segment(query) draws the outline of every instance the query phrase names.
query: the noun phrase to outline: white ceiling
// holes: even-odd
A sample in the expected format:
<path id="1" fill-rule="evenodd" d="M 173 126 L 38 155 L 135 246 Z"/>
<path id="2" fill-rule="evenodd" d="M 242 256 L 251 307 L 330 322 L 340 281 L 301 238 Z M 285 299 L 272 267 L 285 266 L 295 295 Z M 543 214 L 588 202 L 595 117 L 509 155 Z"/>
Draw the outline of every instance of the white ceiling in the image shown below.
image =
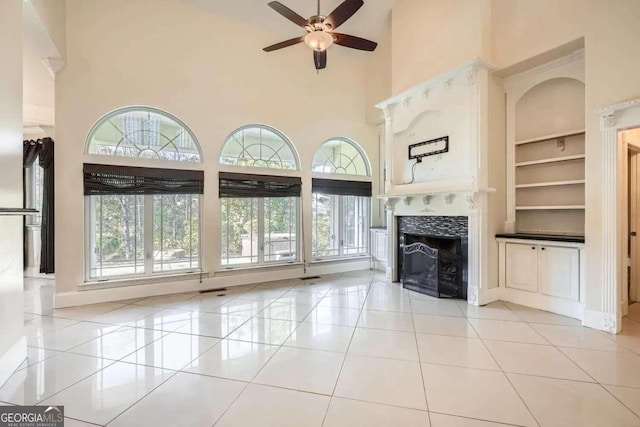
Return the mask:
<path id="1" fill-rule="evenodd" d="M 179 0 L 209 11 L 231 18 L 274 34 L 274 39 L 264 41 L 265 46 L 272 44 L 304 34 L 303 30 L 270 8 L 267 4 L 271 0 Z M 394 0 L 365 0 L 364 6 L 350 19 L 339 28 L 337 32 L 349 34 L 380 42 L 386 28 Z M 279 1 L 305 18 L 315 15 L 317 11 L 317 0 L 279 0 Z M 321 0 L 321 14 L 327 15 L 339 5 L 343 0 Z"/>

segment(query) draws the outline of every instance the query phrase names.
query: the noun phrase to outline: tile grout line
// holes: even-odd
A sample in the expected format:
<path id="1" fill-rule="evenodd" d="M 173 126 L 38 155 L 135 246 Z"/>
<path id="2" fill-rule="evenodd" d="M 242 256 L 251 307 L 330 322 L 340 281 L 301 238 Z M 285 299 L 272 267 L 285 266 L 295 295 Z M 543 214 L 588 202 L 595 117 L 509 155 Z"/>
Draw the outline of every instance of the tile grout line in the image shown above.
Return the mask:
<path id="1" fill-rule="evenodd" d="M 538 426 L 540 427 L 541 425 L 527 403 L 518 391 L 508 376 L 504 371 L 502 367 L 495 358 L 495 356 L 491 352 L 481 336 L 471 322 L 469 323 L 480 339 L 485 349 L 489 354 L 492 358 L 500 370 L 503 376 L 507 381 L 521 401 Z M 513 312 L 509 307 L 506 308 Z M 518 314 L 514 313 L 516 316 Z"/>
<path id="2" fill-rule="evenodd" d="M 343 360 L 335 383 L 329 399 L 329 402 L 326 409 L 322 420 L 321 427 L 323 427 L 326 421 L 327 416 L 333 400 L 337 386 L 341 376 L 348 354 L 359 323 L 370 292 L 373 281 L 373 277 L 371 277 L 367 289 L 366 294 L 356 321 L 346 350 L 344 354 Z"/>
<path id="3" fill-rule="evenodd" d="M 266 366 L 275 356 L 279 352 L 286 342 L 303 322 L 302 321 L 298 322 L 291 322 L 296 323 L 295 327 L 283 342 L 281 345 L 267 344 L 262 345 L 269 345 L 274 347 L 278 347 L 249 381 L 243 389 L 214 422 L 211 427 L 213 427 L 220 422 L 225 415 L 235 403 L 246 391 L 251 384 L 255 384 L 265 386 L 265 385 L 253 382 Z M 311 311 L 305 318 L 313 311 L 319 302 L 328 292 L 322 295 L 314 306 Z M 278 298 L 282 298 L 298 285 L 295 285 Z M 257 317 L 255 317 L 258 313 L 251 317 L 250 320 Z M 227 336 L 231 335 L 231 331 Z M 301 392 L 301 390 L 297 390 L 295 391 Z M 242 324 L 245 325 L 248 321 Z"/>
<path id="4" fill-rule="evenodd" d="M 418 343 L 415 321 L 413 310 L 413 304 L 411 298 L 409 298 L 409 304 L 411 315 L 412 322 L 414 330 L 413 334 L 416 345 L 416 350 L 418 354 L 418 363 L 423 387 L 423 391 L 425 399 L 425 402 L 427 409 L 429 423 L 430 427 L 432 425 L 430 408 L 427 395 L 426 386 L 423 369 L 421 357 L 420 350 Z"/>

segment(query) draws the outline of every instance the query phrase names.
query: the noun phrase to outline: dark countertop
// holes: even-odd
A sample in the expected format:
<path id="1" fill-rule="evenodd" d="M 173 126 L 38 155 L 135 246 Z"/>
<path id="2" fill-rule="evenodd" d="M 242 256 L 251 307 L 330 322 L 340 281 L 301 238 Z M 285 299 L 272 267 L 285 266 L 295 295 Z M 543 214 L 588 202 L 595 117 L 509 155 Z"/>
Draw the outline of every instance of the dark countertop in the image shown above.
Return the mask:
<path id="1" fill-rule="evenodd" d="M 584 236 L 566 235 L 554 235 L 538 234 L 516 233 L 501 233 L 496 235 L 497 238 L 504 238 L 517 239 L 530 240 L 553 241 L 561 242 L 578 243 L 585 243 L 585 239 Z"/>

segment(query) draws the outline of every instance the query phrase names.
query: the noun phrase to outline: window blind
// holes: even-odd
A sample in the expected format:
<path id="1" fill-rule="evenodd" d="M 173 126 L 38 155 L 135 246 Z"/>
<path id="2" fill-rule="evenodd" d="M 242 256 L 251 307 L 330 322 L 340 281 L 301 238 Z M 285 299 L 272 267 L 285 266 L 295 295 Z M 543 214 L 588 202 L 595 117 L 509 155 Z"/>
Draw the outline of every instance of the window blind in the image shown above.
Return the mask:
<path id="1" fill-rule="evenodd" d="M 219 172 L 219 198 L 242 198 L 265 197 L 300 197 L 301 191 L 301 178 L 297 177 L 262 175 Z"/>
<path id="2" fill-rule="evenodd" d="M 312 183 L 312 192 L 316 193 L 334 195 L 346 195 L 353 196 L 372 197 L 372 186 L 371 182 L 323 179 L 313 178 Z"/>
<path id="3" fill-rule="evenodd" d="M 122 166 L 85 163 L 83 170 L 85 195 L 102 195 L 117 194 L 121 195 L 132 194 L 204 194 L 204 171 L 152 168 Z"/>

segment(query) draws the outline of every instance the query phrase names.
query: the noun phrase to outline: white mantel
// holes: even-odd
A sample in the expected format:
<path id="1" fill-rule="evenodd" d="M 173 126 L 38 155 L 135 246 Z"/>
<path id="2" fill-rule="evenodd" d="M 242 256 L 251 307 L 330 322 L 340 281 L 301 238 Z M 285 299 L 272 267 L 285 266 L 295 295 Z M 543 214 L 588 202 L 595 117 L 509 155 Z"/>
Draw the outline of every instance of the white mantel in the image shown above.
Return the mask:
<path id="1" fill-rule="evenodd" d="M 489 72 L 491 65 L 479 59 L 475 59 L 376 105 L 385 112 L 385 167 L 386 171 L 384 193 L 377 197 L 386 200 L 388 219 L 389 242 L 388 277 L 398 281 L 397 262 L 398 253 L 396 216 L 467 216 L 469 220 L 469 275 L 468 300 L 470 304 L 482 305 L 497 299 L 490 290 L 498 285 L 488 282 L 489 251 L 488 246 L 494 242 L 494 236 L 489 234 L 488 222 L 489 194 L 495 191 L 489 184 L 488 132 L 489 86 Z M 412 170 L 415 160 L 408 160 L 408 145 L 438 138 L 449 136 L 449 152 L 423 158 L 421 163 L 417 164 L 412 177 Z"/>

